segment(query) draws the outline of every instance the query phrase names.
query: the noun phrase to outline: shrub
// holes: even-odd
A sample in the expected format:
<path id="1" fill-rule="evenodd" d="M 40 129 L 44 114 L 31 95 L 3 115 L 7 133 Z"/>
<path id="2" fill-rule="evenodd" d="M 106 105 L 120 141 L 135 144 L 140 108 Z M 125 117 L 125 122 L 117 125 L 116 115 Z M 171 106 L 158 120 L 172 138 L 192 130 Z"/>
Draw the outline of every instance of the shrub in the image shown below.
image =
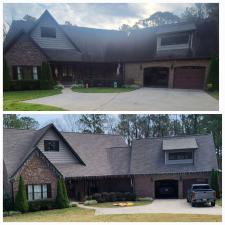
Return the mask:
<path id="1" fill-rule="evenodd" d="M 97 201 L 98 202 L 102 202 L 102 195 L 99 193 L 95 193 L 92 195 L 92 199 Z"/>
<path id="2" fill-rule="evenodd" d="M 43 62 L 42 64 L 40 78 L 40 88 L 44 90 L 47 89 L 52 89 L 53 87 L 56 83 L 53 78 L 52 75 L 51 67 L 50 67 L 49 63 Z"/>
<path id="3" fill-rule="evenodd" d="M 29 209 L 28 201 L 27 198 L 26 191 L 23 179 L 20 175 L 19 184 L 18 191 L 16 195 L 15 202 L 15 208 L 16 210 L 21 212 L 23 213 L 28 211 Z"/>
<path id="4" fill-rule="evenodd" d="M 133 88 L 137 89 L 141 87 L 138 85 L 132 84 L 130 85 L 123 85 L 124 88 Z"/>
<path id="5" fill-rule="evenodd" d="M 90 200 L 92 200 L 92 196 L 85 196 L 84 200 L 85 198 L 85 201 Z"/>
<path id="6" fill-rule="evenodd" d="M 217 171 L 213 169 L 211 173 L 211 187 L 214 191 L 215 189 L 216 195 L 217 196 L 215 197 L 220 198 L 219 183 L 218 171 Z"/>
<path id="7" fill-rule="evenodd" d="M 39 90 L 40 88 L 40 81 L 38 80 L 18 80 L 16 81 L 11 81 L 11 90 L 17 91 L 26 90 Z"/>
<path id="8" fill-rule="evenodd" d="M 116 192 L 116 197 L 117 201 L 125 201 L 126 200 L 125 197 L 124 193 L 118 192 Z"/>
<path id="9" fill-rule="evenodd" d="M 98 202 L 95 200 L 87 200 L 89 201 L 85 201 L 84 204 L 85 205 L 96 205 Z"/>
<path id="10" fill-rule="evenodd" d="M 69 206 L 70 201 L 69 201 L 66 187 L 64 180 L 65 179 L 61 179 L 61 182 L 63 194 L 64 208 L 70 207 Z"/>
<path id="11" fill-rule="evenodd" d="M 42 200 L 38 201 L 33 201 L 29 202 L 29 211 L 34 212 L 34 211 L 45 210 L 50 210 L 55 208 L 55 203 L 53 201 L 47 200 Z"/>
<path id="12" fill-rule="evenodd" d="M 57 190 L 56 203 L 56 207 L 60 209 L 63 208 L 65 208 L 65 205 L 63 192 L 62 183 L 60 179 L 59 179 L 57 183 Z"/>
<path id="13" fill-rule="evenodd" d="M 10 80 L 11 82 L 9 70 L 7 63 L 7 60 L 6 62 L 5 58 L 3 58 L 3 90 L 5 91 L 9 91 L 10 89 Z"/>
<path id="14" fill-rule="evenodd" d="M 111 201 L 110 194 L 111 193 L 105 192 L 102 193 L 102 197 L 105 203 L 106 202 L 110 202 Z"/>
<path id="15" fill-rule="evenodd" d="M 56 90 L 60 90 L 64 89 L 64 86 L 62 84 L 58 84 L 54 86 L 55 91 Z"/>
<path id="16" fill-rule="evenodd" d="M 113 202 L 117 201 L 117 197 L 115 192 L 111 192 L 109 193 L 110 197 L 110 201 Z"/>
<path id="17" fill-rule="evenodd" d="M 4 192 L 3 197 L 3 211 L 7 211 L 8 212 L 13 210 L 13 200 L 11 194 L 8 192 Z"/>
<path id="18" fill-rule="evenodd" d="M 154 198 L 148 197 L 141 197 L 136 199 L 138 200 L 136 201 L 151 201 L 152 203 L 153 199 Z"/>
<path id="19" fill-rule="evenodd" d="M 207 82 L 207 84 L 212 84 L 212 86 L 211 90 L 219 90 L 219 59 L 216 57 L 212 58 L 211 61 L 209 71 Z"/>

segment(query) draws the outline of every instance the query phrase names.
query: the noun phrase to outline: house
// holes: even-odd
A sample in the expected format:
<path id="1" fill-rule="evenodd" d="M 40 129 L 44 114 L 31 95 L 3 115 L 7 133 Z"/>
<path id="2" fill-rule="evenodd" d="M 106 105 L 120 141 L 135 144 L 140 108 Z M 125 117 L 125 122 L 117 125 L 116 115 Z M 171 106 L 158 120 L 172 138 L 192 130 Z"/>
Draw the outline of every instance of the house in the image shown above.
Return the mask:
<path id="1" fill-rule="evenodd" d="M 47 10 L 35 21 L 14 20 L 11 26 L 4 42 L 4 56 L 10 68 L 12 81 L 25 80 L 30 80 L 37 81 L 40 76 L 40 68 L 43 62 L 48 62 L 51 66 L 54 79 L 58 82 L 64 84 L 87 83 L 91 86 L 113 86 L 115 81 L 120 85 L 135 85 L 147 87 L 162 87 L 196 89 L 202 89 L 205 87 L 210 61 L 213 56 L 218 56 L 219 42 L 218 22 L 208 20 L 197 23 L 189 23 L 185 22 L 137 30 L 132 31 L 128 33 L 122 31 L 98 29 L 59 24 Z"/>
<path id="2" fill-rule="evenodd" d="M 101 134 L 88 134 L 69 132 L 60 132 L 52 123 L 38 130 L 8 129 L 4 129 L 4 163 L 5 167 L 4 178 L 4 183 L 9 183 L 11 192 L 15 198 L 17 192 L 19 176 L 22 176 L 27 187 L 28 197 L 29 201 L 40 199 L 53 199 L 56 197 L 57 181 L 60 178 L 64 178 L 70 199 L 82 200 L 87 195 L 100 192 L 134 192 L 139 196 L 146 196 L 156 198 L 182 198 L 186 197 L 187 189 L 194 183 L 206 183 L 210 182 L 211 171 L 218 168 L 214 142 L 211 135 L 200 135 L 169 137 L 138 139 L 133 141 L 131 149 L 119 135 Z M 170 191 L 167 193 L 162 193 L 162 189 Z"/>

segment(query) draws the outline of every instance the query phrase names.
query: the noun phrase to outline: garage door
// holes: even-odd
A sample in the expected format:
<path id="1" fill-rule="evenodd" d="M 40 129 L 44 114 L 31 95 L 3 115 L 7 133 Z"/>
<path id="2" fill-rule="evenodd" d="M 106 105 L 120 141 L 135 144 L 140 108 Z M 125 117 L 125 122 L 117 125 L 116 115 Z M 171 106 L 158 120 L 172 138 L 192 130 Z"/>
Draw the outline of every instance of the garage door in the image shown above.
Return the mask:
<path id="1" fill-rule="evenodd" d="M 160 181 L 155 181 L 155 198 L 178 198 L 178 181 L 176 180 L 158 180 Z"/>
<path id="2" fill-rule="evenodd" d="M 186 179 L 184 180 L 183 181 L 183 197 L 186 198 L 187 196 L 187 192 L 189 188 L 190 188 L 192 184 L 208 184 L 208 179 Z"/>
<path id="3" fill-rule="evenodd" d="M 196 89 L 203 89 L 204 87 L 205 69 L 205 67 L 179 67 L 174 69 L 174 88 Z"/>

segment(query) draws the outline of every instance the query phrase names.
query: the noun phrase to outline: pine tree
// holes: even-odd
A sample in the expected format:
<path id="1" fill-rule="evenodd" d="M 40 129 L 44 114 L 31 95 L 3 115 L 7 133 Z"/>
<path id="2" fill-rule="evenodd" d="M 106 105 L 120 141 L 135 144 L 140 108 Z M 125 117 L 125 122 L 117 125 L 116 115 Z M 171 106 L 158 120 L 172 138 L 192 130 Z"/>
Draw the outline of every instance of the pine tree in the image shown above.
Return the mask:
<path id="1" fill-rule="evenodd" d="M 220 196 L 219 184 L 219 180 L 218 171 L 215 171 L 214 174 L 214 178 L 215 186 L 214 184 L 215 188 L 214 190 L 216 191 L 216 196 L 219 200 Z"/>
<path id="2" fill-rule="evenodd" d="M 62 184 L 61 179 L 59 179 L 57 183 L 57 190 L 56 203 L 56 207 L 60 209 L 63 208 L 65 208 L 64 199 Z"/>
<path id="3" fill-rule="evenodd" d="M 210 89 L 215 90 L 219 90 L 219 59 L 216 57 L 215 57 L 211 59 L 210 67 L 207 81 L 207 84 L 212 84 L 212 88 Z"/>
<path id="4" fill-rule="evenodd" d="M 62 189 L 63 191 L 64 205 L 65 208 L 69 207 L 69 199 L 68 198 L 66 186 L 63 177 L 61 180 Z"/>
<path id="5" fill-rule="evenodd" d="M 3 62 L 3 90 L 5 91 L 9 91 L 10 89 L 10 84 L 11 80 L 10 78 L 9 69 L 6 61 L 4 57 Z"/>
<path id="6" fill-rule="evenodd" d="M 46 90 L 47 89 L 52 89 L 55 84 L 55 82 L 52 76 L 52 73 L 51 68 L 49 64 L 50 63 L 43 62 L 42 64 L 40 78 L 40 89 Z"/>
<path id="7" fill-rule="evenodd" d="M 23 176 L 20 176 L 19 183 L 18 191 L 16 195 L 15 202 L 15 209 L 23 213 L 28 211 L 29 209 L 28 201 L 27 197 L 26 190 L 23 178 L 21 177 Z"/>

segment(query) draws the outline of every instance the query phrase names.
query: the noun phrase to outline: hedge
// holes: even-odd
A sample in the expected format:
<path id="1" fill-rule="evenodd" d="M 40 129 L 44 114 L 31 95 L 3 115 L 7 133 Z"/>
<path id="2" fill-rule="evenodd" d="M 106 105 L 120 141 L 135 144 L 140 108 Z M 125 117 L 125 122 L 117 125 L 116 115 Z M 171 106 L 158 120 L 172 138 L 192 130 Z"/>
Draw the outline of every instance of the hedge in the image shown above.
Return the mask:
<path id="1" fill-rule="evenodd" d="M 38 80 L 18 80 L 16 81 L 11 81 L 10 90 L 14 91 L 31 90 L 39 90 L 40 88 L 40 81 Z"/>
<path id="2" fill-rule="evenodd" d="M 29 202 L 29 211 L 33 212 L 41 210 L 48 210 L 55 209 L 56 207 L 55 202 L 50 200 L 40 200 L 38 201 L 33 201 Z"/>

